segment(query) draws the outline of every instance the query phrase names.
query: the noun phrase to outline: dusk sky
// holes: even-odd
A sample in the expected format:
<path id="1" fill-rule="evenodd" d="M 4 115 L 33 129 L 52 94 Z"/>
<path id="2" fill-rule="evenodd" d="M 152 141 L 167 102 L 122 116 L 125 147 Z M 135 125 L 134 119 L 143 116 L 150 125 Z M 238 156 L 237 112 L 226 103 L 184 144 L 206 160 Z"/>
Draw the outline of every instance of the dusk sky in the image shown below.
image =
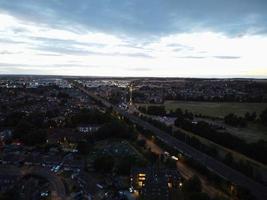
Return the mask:
<path id="1" fill-rule="evenodd" d="M 267 0 L 116 0 L 0 0 L 0 74 L 29 74 L 62 75 L 111 76 L 198 77 L 248 77 L 267 78 Z"/>

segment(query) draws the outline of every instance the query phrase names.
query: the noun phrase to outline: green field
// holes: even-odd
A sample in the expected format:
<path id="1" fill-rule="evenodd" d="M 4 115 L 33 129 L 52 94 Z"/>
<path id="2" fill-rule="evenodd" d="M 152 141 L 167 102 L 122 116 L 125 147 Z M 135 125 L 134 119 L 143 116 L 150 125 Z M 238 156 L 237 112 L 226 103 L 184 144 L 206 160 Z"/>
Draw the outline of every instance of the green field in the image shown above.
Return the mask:
<path id="1" fill-rule="evenodd" d="M 235 113 L 236 115 L 243 116 L 247 112 L 254 112 L 254 111 L 259 115 L 266 107 L 267 109 L 267 103 L 251 103 L 221 102 L 201 102 L 181 101 L 165 101 L 165 103 L 164 104 L 167 110 L 175 110 L 176 108 L 180 108 L 183 110 L 187 109 L 195 114 L 200 114 L 217 117 L 221 117 L 221 118 L 230 113 Z"/>
<path id="2" fill-rule="evenodd" d="M 164 105 L 167 111 L 174 110 L 180 108 L 183 110 L 187 110 L 196 114 L 200 114 L 208 116 L 223 118 L 226 114 L 233 113 L 240 116 L 244 116 L 246 112 L 256 112 L 257 116 L 267 107 L 267 103 L 240 103 L 234 102 L 236 103 L 230 102 L 203 102 L 181 101 L 165 101 Z M 244 139 L 248 142 L 255 142 L 260 139 L 267 141 L 267 128 L 260 124 L 254 123 L 249 123 L 247 127 L 243 128 L 233 127 L 224 124 L 222 120 L 211 121 L 209 122 L 215 123 L 215 122 L 221 125 L 226 127 L 228 132 L 241 138 Z M 151 104 L 140 104 L 139 105 L 146 106 Z M 208 121 L 210 119 L 202 119 Z M 160 104 L 153 104 L 156 105 L 162 105 Z"/>

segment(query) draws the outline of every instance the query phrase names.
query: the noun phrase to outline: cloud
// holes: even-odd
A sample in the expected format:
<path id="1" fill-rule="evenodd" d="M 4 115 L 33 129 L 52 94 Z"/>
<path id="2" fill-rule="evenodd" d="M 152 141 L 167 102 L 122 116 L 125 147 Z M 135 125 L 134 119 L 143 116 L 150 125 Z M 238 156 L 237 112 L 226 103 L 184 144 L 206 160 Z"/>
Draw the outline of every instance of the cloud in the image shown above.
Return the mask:
<path id="1" fill-rule="evenodd" d="M 42 51 L 40 52 L 50 52 L 55 53 L 59 55 L 75 55 L 86 56 L 90 54 L 90 52 L 82 49 L 76 48 L 55 46 L 37 46 L 39 47 L 35 47 L 31 49 Z"/>
<path id="2" fill-rule="evenodd" d="M 221 59 L 239 59 L 242 57 L 238 56 L 214 56 L 214 58 Z"/>
<path id="3" fill-rule="evenodd" d="M 80 45 L 92 47 L 102 47 L 106 46 L 105 44 L 92 42 L 82 42 L 74 40 L 68 39 L 52 38 L 42 37 L 38 37 L 34 36 L 36 37 L 30 37 L 30 39 L 41 43 L 42 45 L 46 45 L 59 46 L 59 45 L 64 46 L 69 46 Z"/>
<path id="4" fill-rule="evenodd" d="M 73 68 L 77 67 L 90 68 L 101 68 L 101 66 L 97 65 L 78 64 L 70 63 L 55 64 L 51 65 L 47 66 L 49 65 L 38 64 L 40 65 L 27 64 L 11 63 L 0 63 L 1 70 L 2 69 L 6 68 L 7 69 L 11 67 L 19 69 L 20 68 L 27 69 L 37 69 L 39 68 L 41 70 L 48 68 L 46 69 L 57 68 Z"/>
<path id="5" fill-rule="evenodd" d="M 5 55 L 13 54 L 17 54 L 21 52 L 13 52 L 5 50 L 1 51 L 0 50 L 0 54 Z"/>
<path id="6" fill-rule="evenodd" d="M 264 0 L 223 0 L 219 1 L 207 0 L 198 1 L 192 0 L 146 0 L 148 1 L 138 0 L 134 1 L 124 0 L 109 1 L 103 0 L 94 0 L 89 2 L 86 0 L 80 0 L 78 2 L 71 0 L 48 0 L 44 1 L 28 0 L 22 3 L 21 0 L 14 0 L 10 1 L 0 0 L 0 6 L 1 10 L 19 18 L 39 24 L 46 24 L 52 27 L 59 27 L 76 32 L 82 32 L 87 30 L 107 32 L 121 35 L 142 36 L 160 36 L 180 32 L 189 32 L 206 30 L 223 32 L 227 34 L 234 35 L 249 33 L 255 34 L 266 33 L 267 29 L 267 2 Z M 140 37 L 140 41 L 148 39 Z"/>
<path id="7" fill-rule="evenodd" d="M 68 55 L 87 56 L 93 55 L 100 56 L 117 56 L 134 57 L 139 58 L 137 57 L 146 58 L 154 58 L 148 54 L 142 53 L 129 53 L 111 52 L 100 52 L 87 50 L 71 47 L 73 48 L 66 47 L 62 47 L 44 46 L 39 46 L 32 49 L 43 51 L 41 52 L 51 52 L 56 54 L 42 53 L 38 55 L 42 55 L 53 56 Z"/>
<path id="8" fill-rule="evenodd" d="M 11 44 L 21 44 L 26 42 L 18 41 L 6 38 L 0 38 L 0 43 Z"/>
<path id="9" fill-rule="evenodd" d="M 25 1 L 17 0 L 8 1 L 0 0 L 0 42 L 1 46 L 0 57 L 0 74 L 4 70 L 23 72 L 38 72 L 46 74 L 50 73 L 86 75 L 121 75 L 140 76 L 147 71 L 149 76 L 205 76 L 205 74 L 240 75 L 262 73 L 262 69 L 267 65 L 265 53 L 267 49 L 267 1 L 263 0 L 220 0 L 216 1 L 212 0 L 195 1 L 191 0 L 138 0 L 134 1 L 126 0 L 94 0 L 90 1 L 84 0 L 75 1 L 71 0 L 49 0 L 43 1 L 29 0 Z"/>
<path id="10" fill-rule="evenodd" d="M 201 56 L 182 56 L 184 57 L 179 57 L 177 58 L 191 59 L 203 59 L 207 57 Z"/>
<path id="11" fill-rule="evenodd" d="M 0 63 L 0 67 L 7 67 L 20 66 L 29 66 L 26 64 L 21 64 L 7 63 Z"/>
<path id="12" fill-rule="evenodd" d="M 144 67 L 133 67 L 135 68 L 131 68 L 128 70 L 135 71 L 151 71 L 152 69 Z"/>
<path id="13" fill-rule="evenodd" d="M 35 55 L 42 56 L 49 56 L 47 57 L 51 56 L 53 57 L 54 56 L 63 56 L 60 54 L 54 53 L 48 52 L 50 53 L 35 53 Z"/>
<path id="14" fill-rule="evenodd" d="M 145 53 L 122 53 L 124 54 L 120 53 L 119 55 L 132 57 L 136 57 L 139 58 L 137 57 L 146 58 L 152 58 L 154 57 L 150 55 Z"/>

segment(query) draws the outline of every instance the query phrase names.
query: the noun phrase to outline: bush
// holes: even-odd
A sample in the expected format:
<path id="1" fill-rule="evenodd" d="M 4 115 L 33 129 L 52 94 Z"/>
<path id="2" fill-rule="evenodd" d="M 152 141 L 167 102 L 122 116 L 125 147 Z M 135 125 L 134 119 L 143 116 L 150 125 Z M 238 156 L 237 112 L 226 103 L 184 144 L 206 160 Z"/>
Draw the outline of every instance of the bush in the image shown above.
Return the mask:
<path id="1" fill-rule="evenodd" d="M 246 119 L 242 117 L 239 117 L 235 115 L 232 113 L 229 114 L 224 117 L 224 122 L 229 125 L 233 126 L 246 127 L 247 125 Z"/>
<path id="2" fill-rule="evenodd" d="M 114 166 L 114 160 L 112 156 L 107 155 L 103 155 L 98 157 L 97 157 L 94 162 L 94 166 L 93 164 L 95 170 L 101 172 L 107 173 L 112 171 Z"/>
<path id="3" fill-rule="evenodd" d="M 94 134 L 96 135 L 96 139 L 104 139 L 112 137 L 113 138 L 129 139 L 134 137 L 134 133 L 127 125 L 127 124 L 121 121 L 114 120 L 114 121 L 105 124 Z"/>
<path id="4" fill-rule="evenodd" d="M 200 179 L 196 176 L 194 176 L 192 177 L 186 181 L 184 182 L 183 187 L 182 189 L 185 194 L 188 194 L 196 192 L 200 192 L 202 191 L 202 187 Z"/>
<path id="5" fill-rule="evenodd" d="M 260 115 L 260 120 L 263 125 L 267 126 L 267 107 L 265 110 L 264 109 Z"/>

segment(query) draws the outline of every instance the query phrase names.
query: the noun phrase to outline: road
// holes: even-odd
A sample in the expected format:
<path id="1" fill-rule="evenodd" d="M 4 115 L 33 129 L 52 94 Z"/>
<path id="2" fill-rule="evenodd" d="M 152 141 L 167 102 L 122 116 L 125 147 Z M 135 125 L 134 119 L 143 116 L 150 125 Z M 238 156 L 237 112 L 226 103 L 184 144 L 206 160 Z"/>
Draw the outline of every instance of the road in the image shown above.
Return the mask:
<path id="1" fill-rule="evenodd" d="M 93 176 L 82 170 L 82 171 L 79 172 L 75 178 L 81 187 L 85 195 L 90 196 L 90 198 L 93 198 L 97 193 L 99 189 L 98 189 L 96 185 L 98 182 Z"/>
<path id="2" fill-rule="evenodd" d="M 53 190 L 52 191 L 52 199 L 57 200 L 61 200 L 66 199 L 65 187 L 63 183 L 59 177 L 51 173 L 50 172 L 50 171 L 45 169 L 41 167 L 29 167 L 31 168 L 26 167 L 20 168 L 12 166 L 1 166 L 0 164 L 0 172 L 9 175 L 16 175 L 20 178 L 22 178 L 27 175 L 35 175 L 41 177 L 42 177 L 48 181 L 51 185 Z"/>
<path id="3" fill-rule="evenodd" d="M 89 96 L 97 101 L 101 102 L 105 107 L 111 108 L 122 116 L 129 120 L 133 123 L 138 125 L 149 131 L 153 132 L 156 137 L 163 142 L 176 150 L 206 166 L 209 170 L 230 181 L 237 185 L 243 186 L 249 190 L 257 199 L 262 200 L 267 200 L 267 187 L 264 186 L 258 183 L 237 171 L 227 166 L 221 162 L 216 160 L 213 158 L 203 153 L 188 145 L 174 137 L 163 131 L 157 128 L 145 121 L 113 105 L 106 100 L 97 96 L 91 92 L 90 92 L 83 87 L 78 85 L 76 85 L 79 89 Z"/>
<path id="4" fill-rule="evenodd" d="M 196 171 L 190 167 L 185 164 L 185 163 L 181 161 L 178 161 L 176 162 L 177 168 L 181 174 L 185 179 L 188 179 L 196 175 L 199 177 L 202 184 L 202 186 L 203 192 L 207 193 L 209 196 L 213 198 L 217 196 L 222 196 L 227 197 L 227 195 L 223 193 L 219 190 L 212 186 L 203 175 L 200 174 Z M 160 154 L 164 154 L 164 150 L 161 148 L 151 140 L 147 139 L 147 138 L 140 134 L 138 135 L 138 139 L 144 139 L 146 142 L 146 146 L 150 148 L 152 152 L 153 152 L 160 155 Z"/>
<path id="5" fill-rule="evenodd" d="M 45 178 L 51 185 L 53 189 L 52 194 L 53 198 L 56 199 L 62 199 L 62 200 L 66 198 L 66 196 L 65 187 L 63 183 L 59 177 L 53 174 L 48 170 L 41 167 L 32 167 L 24 169 L 22 171 L 23 176 L 28 174 L 35 175 Z"/>

